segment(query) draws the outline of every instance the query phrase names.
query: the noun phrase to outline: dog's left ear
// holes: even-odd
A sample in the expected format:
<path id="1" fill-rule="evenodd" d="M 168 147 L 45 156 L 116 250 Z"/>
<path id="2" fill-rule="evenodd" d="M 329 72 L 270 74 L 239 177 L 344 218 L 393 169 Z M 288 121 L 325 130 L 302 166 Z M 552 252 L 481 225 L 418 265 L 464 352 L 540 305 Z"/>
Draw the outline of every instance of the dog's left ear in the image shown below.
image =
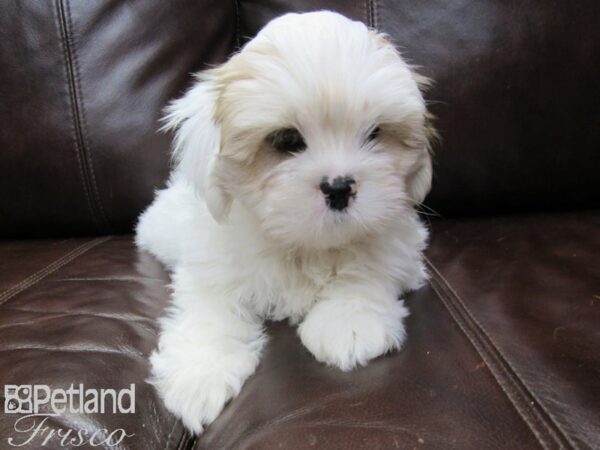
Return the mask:
<path id="1" fill-rule="evenodd" d="M 413 169 L 407 177 L 406 185 L 408 194 L 411 201 L 415 204 L 419 204 L 423 202 L 430 190 L 432 181 L 432 165 L 430 153 L 428 148 L 425 148 L 421 153 L 418 159 L 413 166 Z"/>
<path id="2" fill-rule="evenodd" d="M 397 49 L 390 39 L 388 35 L 372 30 L 372 35 L 377 46 L 400 60 L 405 67 L 409 71 L 418 91 L 419 99 L 422 103 L 422 116 L 415 120 L 414 127 L 412 127 L 412 135 L 410 138 L 412 150 L 419 153 L 416 159 L 409 171 L 406 177 L 406 190 L 410 201 L 416 205 L 422 203 L 430 190 L 432 182 L 432 174 L 431 143 L 439 138 L 432 124 L 433 116 L 428 113 L 422 94 L 425 91 L 431 86 L 431 80 L 417 73 L 415 68 L 405 63 Z"/>
<path id="3" fill-rule="evenodd" d="M 431 188 L 432 182 L 432 167 L 431 146 L 439 137 L 432 123 L 434 117 L 427 111 L 425 106 L 425 111 L 423 117 L 421 127 L 417 141 L 421 143 L 417 149 L 420 153 L 413 167 L 413 169 L 407 178 L 407 187 L 409 196 L 415 205 L 422 203 L 425 199 Z M 421 76 L 413 70 L 412 75 L 417 84 L 421 94 L 431 86 L 431 81 L 427 78 Z"/>
<path id="4" fill-rule="evenodd" d="M 417 133 L 416 141 L 420 144 L 414 149 L 420 153 L 407 177 L 407 189 L 409 197 L 416 205 L 422 203 L 429 192 L 431 188 L 432 180 L 432 168 L 431 145 L 440 138 L 432 123 L 434 117 L 427 110 L 423 99 L 424 111 L 421 123 Z M 431 86 L 431 80 L 418 74 L 411 67 L 411 74 L 416 83 L 421 94 Z"/>
<path id="5" fill-rule="evenodd" d="M 219 158 L 221 128 L 215 119 L 216 102 L 220 94 L 220 89 L 216 79 L 216 71 L 212 69 L 197 76 L 197 81 L 183 97 L 172 102 L 166 109 L 166 114 L 163 119 L 163 130 L 175 130 L 175 137 L 173 147 L 173 158 L 176 166 L 173 177 L 182 177 L 194 186 L 199 195 L 203 197 L 211 214 L 216 221 L 221 222 L 227 218 L 232 202 L 232 196 L 226 191 L 222 178 L 222 171 L 224 163 Z"/>

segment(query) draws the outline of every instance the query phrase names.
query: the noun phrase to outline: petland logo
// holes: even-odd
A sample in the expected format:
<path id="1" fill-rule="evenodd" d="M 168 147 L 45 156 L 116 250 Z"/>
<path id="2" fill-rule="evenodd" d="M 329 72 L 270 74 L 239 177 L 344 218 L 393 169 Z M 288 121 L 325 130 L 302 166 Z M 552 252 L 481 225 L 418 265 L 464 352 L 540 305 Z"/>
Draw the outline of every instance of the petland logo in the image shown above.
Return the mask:
<path id="1" fill-rule="evenodd" d="M 67 410 L 72 413 L 83 413 L 87 414 L 98 413 L 110 413 L 131 414 L 135 413 L 135 384 L 131 384 L 129 389 L 122 389 L 117 392 L 115 389 L 85 389 L 83 383 L 76 387 L 72 385 L 67 389 L 52 389 L 47 385 L 5 385 L 5 413 L 10 414 L 16 413 L 27 414 L 39 414 L 42 406 L 48 405 L 54 414 L 59 415 Z"/>
<path id="2" fill-rule="evenodd" d="M 94 447 L 106 447 L 119 446 L 124 439 L 135 435 L 126 433 L 121 427 L 112 431 L 100 429 L 94 431 L 84 430 L 63 429 L 54 427 L 50 428 L 47 424 L 49 417 L 59 416 L 64 413 L 75 414 L 135 414 L 135 384 L 131 384 L 129 388 L 117 390 L 113 389 L 95 389 L 85 388 L 83 384 L 76 386 L 72 385 L 67 389 L 56 388 L 52 389 L 47 385 L 5 385 L 4 390 L 5 403 L 3 411 L 7 414 L 18 414 L 22 415 L 15 421 L 14 428 L 19 437 L 8 437 L 8 444 L 15 447 L 20 447 L 40 440 L 43 447 L 52 440 L 59 440 L 61 446 L 70 447 L 78 447 L 86 445 Z"/>

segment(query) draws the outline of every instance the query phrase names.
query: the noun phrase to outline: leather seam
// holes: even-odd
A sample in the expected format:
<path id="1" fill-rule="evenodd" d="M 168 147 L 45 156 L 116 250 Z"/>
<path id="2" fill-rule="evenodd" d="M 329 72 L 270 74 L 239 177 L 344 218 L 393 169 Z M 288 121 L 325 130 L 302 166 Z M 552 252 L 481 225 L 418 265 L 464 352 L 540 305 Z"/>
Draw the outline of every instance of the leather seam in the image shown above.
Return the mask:
<path id="1" fill-rule="evenodd" d="M 234 30 L 235 36 L 235 47 L 236 45 L 235 51 L 239 51 L 241 47 L 240 25 L 240 21 L 241 9 L 240 0 L 234 0 L 235 18 L 235 32 Z"/>
<path id="2" fill-rule="evenodd" d="M 27 277 L 16 285 L 9 288 L 0 295 L 0 306 L 4 305 L 9 300 L 16 295 L 33 286 L 49 275 L 55 272 L 67 264 L 88 251 L 94 247 L 111 239 L 111 235 L 106 237 L 93 239 L 82 244 L 38 271 Z"/>
<path id="3" fill-rule="evenodd" d="M 75 102 L 73 95 L 73 88 L 71 84 L 71 78 L 70 71 L 71 69 L 69 52 L 67 46 L 67 41 L 63 9 L 61 0 L 55 0 L 56 10 L 56 14 L 57 26 L 59 30 L 60 37 L 63 56 L 65 63 L 65 70 L 67 81 L 67 88 L 70 104 L 74 106 Z M 79 141 L 77 135 L 76 118 L 73 109 L 71 105 L 71 114 L 72 117 L 71 126 L 79 173 L 86 201 L 94 223 L 99 228 L 97 215 L 91 200 L 84 168 L 84 163 Z"/>
<path id="4" fill-rule="evenodd" d="M 371 0 L 365 0 L 365 1 L 363 5 L 365 20 L 367 24 L 370 28 L 372 27 L 371 8 Z"/>
<path id="5" fill-rule="evenodd" d="M 364 6 L 367 25 L 370 27 L 368 28 L 377 29 L 378 27 L 378 12 L 379 6 L 377 0 L 366 0 Z"/>
<path id="6" fill-rule="evenodd" d="M 379 16 L 378 12 L 379 8 L 378 0 L 372 0 L 372 13 L 371 11 L 372 19 L 372 27 L 376 29 L 378 29 L 379 25 Z"/>
<path id="7" fill-rule="evenodd" d="M 511 387 L 507 385 L 494 369 L 495 363 L 487 356 L 485 351 L 472 335 L 466 324 L 461 321 L 461 319 L 456 316 L 456 312 L 450 307 L 443 293 L 436 285 L 433 279 L 431 285 L 438 297 L 449 313 L 452 318 L 459 327 L 463 333 L 471 343 L 479 355 L 483 360 L 494 378 L 513 406 L 519 416 L 527 425 L 542 447 L 546 449 L 551 448 L 547 441 L 547 438 L 542 435 L 535 425 L 515 400 L 511 391 Z"/>
<path id="8" fill-rule="evenodd" d="M 57 0 L 64 55 L 71 103 L 71 110 L 73 121 L 74 137 L 80 163 L 80 169 L 84 182 L 84 189 L 97 227 L 100 232 L 107 231 L 108 223 L 98 190 L 87 130 L 87 122 L 85 110 L 82 99 L 82 91 L 79 70 L 79 64 L 73 32 L 73 27 L 70 9 L 70 4 L 68 0 Z"/>
<path id="9" fill-rule="evenodd" d="M 83 91 L 81 85 L 81 81 L 78 57 L 75 38 L 73 31 L 72 19 L 69 0 L 64 0 L 66 5 L 66 9 L 68 24 L 68 35 L 72 43 L 71 47 L 72 51 L 72 59 L 74 67 L 75 82 L 77 88 L 76 95 L 79 105 L 78 109 L 81 117 L 80 124 L 82 136 L 82 141 L 84 145 L 84 153 L 87 158 L 88 165 L 91 178 L 91 184 L 97 205 L 105 226 L 108 227 L 109 225 L 100 196 L 95 173 L 92 152 L 91 140 L 88 134 L 87 118 L 85 106 L 83 100 Z"/>
<path id="10" fill-rule="evenodd" d="M 427 264 L 430 269 L 432 287 L 450 315 L 484 361 L 493 376 L 519 415 L 525 422 L 544 448 L 552 448 L 551 443 L 563 449 L 569 445 L 573 448 L 578 448 L 550 413 L 529 389 L 518 373 L 491 338 L 488 332 L 474 316 L 455 290 L 429 259 L 425 258 Z"/>

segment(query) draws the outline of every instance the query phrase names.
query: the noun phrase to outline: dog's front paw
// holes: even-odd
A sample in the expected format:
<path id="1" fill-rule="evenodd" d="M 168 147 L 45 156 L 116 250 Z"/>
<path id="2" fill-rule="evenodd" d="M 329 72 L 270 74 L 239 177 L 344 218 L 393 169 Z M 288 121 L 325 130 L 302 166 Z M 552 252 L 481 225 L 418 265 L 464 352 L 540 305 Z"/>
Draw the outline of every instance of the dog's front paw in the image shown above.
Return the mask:
<path id="1" fill-rule="evenodd" d="M 254 371 L 258 363 L 259 352 L 239 352 L 224 355 L 209 351 L 213 355 L 190 355 L 180 354 L 177 349 L 167 348 L 154 353 L 151 357 L 152 375 L 150 382 L 154 385 L 168 410 L 181 420 L 186 428 L 197 435 L 218 416 L 228 401 L 237 396 L 244 382 Z"/>
<path id="2" fill-rule="evenodd" d="M 298 330 L 301 339 L 306 348 L 314 355 L 317 360 L 339 368 L 344 371 L 348 371 L 359 365 L 364 365 L 370 360 L 391 350 L 400 348 L 405 338 L 405 332 L 402 320 L 409 314 L 402 301 L 393 301 L 385 304 L 381 304 L 358 300 L 350 300 L 332 299 L 320 302 L 311 310 Z"/>

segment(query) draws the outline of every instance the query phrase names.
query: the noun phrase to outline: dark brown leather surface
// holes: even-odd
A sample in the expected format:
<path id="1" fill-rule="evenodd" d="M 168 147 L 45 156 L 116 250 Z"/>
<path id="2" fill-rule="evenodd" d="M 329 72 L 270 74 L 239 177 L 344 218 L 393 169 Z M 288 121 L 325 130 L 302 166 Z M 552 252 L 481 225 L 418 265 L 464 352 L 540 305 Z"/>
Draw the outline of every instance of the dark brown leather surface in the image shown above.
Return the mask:
<path id="1" fill-rule="evenodd" d="M 594 0 L 549 2 L 515 0 L 453 1 L 425 0 L 411 1 L 377 0 L 376 25 L 391 35 L 409 60 L 422 67 L 421 72 L 433 78 L 435 84 L 428 96 L 443 141 L 435 153 L 434 183 L 428 204 L 444 215 L 496 214 L 507 211 L 596 208 L 600 205 L 600 191 L 597 187 L 597 169 L 600 165 L 600 72 L 600 2 Z"/>
<path id="2" fill-rule="evenodd" d="M 535 438 L 521 419 L 478 356 L 430 288 L 425 288 L 408 299 L 412 314 L 407 325 L 410 338 L 404 351 L 378 360 L 366 368 L 347 374 L 318 364 L 302 346 L 293 328 L 283 324 L 273 324 L 269 329 L 271 339 L 257 374 L 251 378 L 239 396 L 196 443 L 197 448 L 306 448 L 310 445 L 331 448 L 400 448 L 424 446 L 428 448 L 499 448 L 506 444 L 535 446 Z M 110 237 L 59 241 L 7 242 L 0 245 L 0 258 L 18 256 L 25 264 L 11 264 L 2 285 L 6 288 L 0 298 L 0 384 L 47 384 L 53 387 L 66 387 L 71 383 L 84 383 L 86 387 L 120 388 L 136 382 L 136 414 L 132 416 L 113 414 L 57 418 L 51 427 L 82 427 L 87 430 L 123 428 L 136 436 L 125 441 L 122 448 L 170 448 L 189 441 L 178 422 L 165 412 L 152 389 L 142 381 L 148 376 L 146 357 L 156 344 L 156 321 L 168 300 L 167 276 L 153 257 L 136 251 L 128 237 Z M 0 415 L 0 448 L 4 448 L 8 436 L 18 437 L 13 430 L 15 415 Z M 54 439 L 45 448 L 60 448 Z M 461 427 L 469 422 L 469 434 Z"/>
<path id="3" fill-rule="evenodd" d="M 242 0 L 238 2 L 239 6 L 239 26 L 237 32 L 237 39 L 238 45 L 242 45 L 258 33 L 263 26 L 272 19 L 288 12 L 306 12 L 326 9 L 339 12 L 355 20 L 361 21 L 369 24 L 371 12 L 373 8 L 371 2 L 363 0 L 251 0 Z"/>
<path id="4" fill-rule="evenodd" d="M 233 2 L 202 0 L 69 1 L 8 0 L 3 2 L 0 17 L 0 164 L 0 236 L 42 236 L 128 232 L 142 208 L 150 202 L 154 189 L 162 185 L 168 173 L 170 137 L 156 133 L 161 110 L 168 100 L 178 95 L 190 82 L 189 73 L 224 59 L 234 46 L 235 15 Z"/>
<path id="5" fill-rule="evenodd" d="M 58 255 L 68 255 L 75 250 L 81 245 L 81 241 L 76 239 L 66 239 L 58 240 L 47 239 L 43 240 L 13 241 L 0 241 L 0 252 L 3 256 L 0 259 L 0 292 L 13 291 L 18 288 L 28 276 L 42 270 L 56 261 Z"/>
<path id="6" fill-rule="evenodd" d="M 68 388 L 71 383 L 83 383 L 86 388 L 122 388 L 136 383 L 136 414 L 104 414 L 82 415 L 65 414 L 51 419 L 49 428 L 83 430 L 90 433 L 103 428 L 110 430 L 121 428 L 136 436 L 125 440 L 122 448 L 139 449 L 175 448 L 183 434 L 181 425 L 166 412 L 151 387 L 144 382 L 148 372 L 147 357 L 155 345 L 157 330 L 156 318 L 160 315 L 168 299 L 167 278 L 159 263 L 147 255 L 138 255 L 130 238 L 104 237 L 92 239 L 82 238 L 59 242 L 5 242 L 0 244 L 0 261 L 12 261 L 10 267 L 2 267 L 0 302 L 0 384 L 3 397 L 5 384 L 46 384 L 53 388 Z M 19 445 L 28 435 L 14 432 L 15 414 L 5 414 L 3 408 L 0 417 L 0 448 L 12 448 L 6 441 L 12 436 Z M 54 436 L 43 448 L 62 448 L 58 437 Z M 20 448 L 42 449 L 40 438 Z"/>
<path id="7" fill-rule="evenodd" d="M 486 362 L 506 385 L 507 394 L 547 447 L 600 448 L 600 262 L 600 213 L 576 213 L 440 222 L 435 224 L 429 257 L 437 269 L 433 274 L 433 284 L 449 304 L 475 344 L 482 347 Z"/>
<path id="8" fill-rule="evenodd" d="M 293 329 L 282 323 L 269 326 L 271 339 L 257 373 L 205 434 L 194 442 L 170 416 L 144 381 L 148 373 L 146 358 L 156 343 L 157 320 L 168 300 L 167 277 L 158 263 L 146 254 L 136 252 L 129 237 L 11 242 L 0 244 L 0 260 L 8 262 L 2 266 L 0 306 L 0 385 L 41 383 L 61 388 L 80 381 L 90 387 L 120 387 L 136 382 L 136 415 L 60 416 L 51 426 L 89 429 L 122 427 L 134 435 L 122 448 L 173 448 L 179 444 L 205 448 L 382 448 L 588 448 L 598 447 L 600 385 L 596 375 L 600 369 L 598 322 L 598 247 L 600 216 L 596 213 L 434 221 L 430 256 L 433 285 L 409 296 L 408 342 L 402 351 L 376 360 L 368 367 L 346 374 L 316 363 L 301 345 Z M 4 413 L 0 418 L 0 436 L 13 436 L 14 416 Z M 47 448 L 59 448 L 55 442 Z"/>

